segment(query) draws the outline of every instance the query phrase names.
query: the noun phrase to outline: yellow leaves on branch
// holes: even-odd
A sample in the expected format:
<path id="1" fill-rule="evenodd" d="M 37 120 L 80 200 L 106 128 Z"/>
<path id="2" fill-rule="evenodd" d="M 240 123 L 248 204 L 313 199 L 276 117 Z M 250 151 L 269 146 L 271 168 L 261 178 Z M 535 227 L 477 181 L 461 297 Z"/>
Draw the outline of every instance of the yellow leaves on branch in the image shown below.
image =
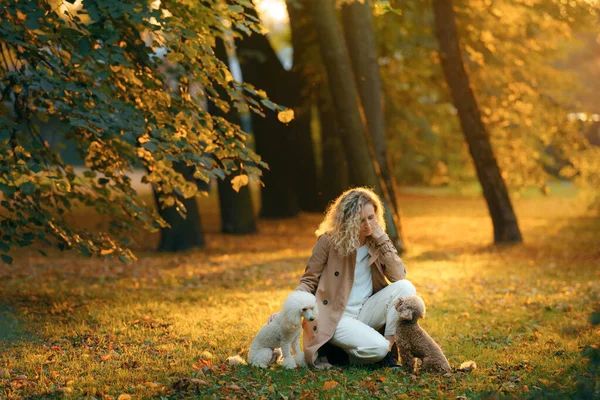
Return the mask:
<path id="1" fill-rule="evenodd" d="M 150 160 L 154 157 L 152 157 L 152 153 L 144 148 L 140 147 L 138 148 L 137 149 L 137 154 L 140 159 Z"/>
<path id="2" fill-rule="evenodd" d="M 141 145 L 142 144 L 146 143 L 150 141 L 150 138 L 148 134 L 141 135 L 143 136 L 138 137 L 138 141 Z"/>
<path id="3" fill-rule="evenodd" d="M 281 111 L 278 113 L 278 117 L 279 121 L 286 124 L 290 122 L 294 119 L 295 115 L 294 116 L 294 111 L 290 109 L 285 109 L 287 110 Z"/>

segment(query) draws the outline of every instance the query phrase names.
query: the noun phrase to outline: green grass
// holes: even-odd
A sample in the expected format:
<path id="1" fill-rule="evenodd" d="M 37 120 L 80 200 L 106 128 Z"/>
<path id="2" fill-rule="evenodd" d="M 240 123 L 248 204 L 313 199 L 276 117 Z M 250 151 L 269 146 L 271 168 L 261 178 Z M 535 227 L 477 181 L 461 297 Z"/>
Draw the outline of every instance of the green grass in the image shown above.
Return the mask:
<path id="1" fill-rule="evenodd" d="M 421 192 L 404 193 L 401 199 L 404 229 L 410 250 L 404 258 L 411 279 L 428 306 L 428 315 L 421 324 L 444 350 L 453 367 L 472 359 L 479 367 L 471 373 L 446 377 L 362 368 L 285 371 L 280 366 L 264 371 L 245 366 L 231 367 L 224 362 L 228 356 L 239 354 L 245 358 L 254 335 L 298 282 L 315 240 L 313 234 L 321 215 L 309 214 L 283 221 L 261 221 L 259 235 L 241 237 L 220 234 L 214 199 L 204 199 L 202 208 L 208 245 L 205 250 L 172 255 L 150 253 L 157 236 L 140 234 L 137 245 L 139 261 L 129 265 L 52 252 L 49 258 L 38 257 L 34 251 L 20 253 L 12 266 L 0 265 L 0 398 L 60 397 L 133 398 L 167 397 L 268 398 L 419 398 L 556 397 L 600 398 L 599 377 L 588 370 L 588 360 L 581 356 L 584 346 L 597 345 L 600 329 L 589 322 L 589 317 L 600 304 L 600 218 L 591 215 L 580 197 L 568 190 L 556 197 L 524 196 L 514 201 L 525 242 L 517 246 L 491 246 L 492 228 L 483 199 L 447 194 L 435 196 Z M 91 227 L 99 222 L 85 219 Z"/>

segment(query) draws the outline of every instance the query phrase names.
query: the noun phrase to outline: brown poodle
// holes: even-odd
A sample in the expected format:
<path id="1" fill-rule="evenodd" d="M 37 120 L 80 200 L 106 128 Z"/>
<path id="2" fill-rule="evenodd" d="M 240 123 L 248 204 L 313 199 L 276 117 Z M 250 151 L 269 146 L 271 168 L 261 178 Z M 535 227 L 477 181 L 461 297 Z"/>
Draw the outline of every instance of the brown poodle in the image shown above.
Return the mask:
<path id="1" fill-rule="evenodd" d="M 412 373 L 415 367 L 415 358 L 422 359 L 422 364 L 421 369 L 424 371 L 432 371 L 440 373 L 445 373 L 452 372 L 449 364 L 441 349 L 429 335 L 418 325 L 417 320 L 425 316 L 426 313 L 424 301 L 419 297 L 415 295 L 399 299 L 393 304 L 398 312 L 399 317 L 395 335 L 396 340 L 402 360 L 403 367 Z"/>

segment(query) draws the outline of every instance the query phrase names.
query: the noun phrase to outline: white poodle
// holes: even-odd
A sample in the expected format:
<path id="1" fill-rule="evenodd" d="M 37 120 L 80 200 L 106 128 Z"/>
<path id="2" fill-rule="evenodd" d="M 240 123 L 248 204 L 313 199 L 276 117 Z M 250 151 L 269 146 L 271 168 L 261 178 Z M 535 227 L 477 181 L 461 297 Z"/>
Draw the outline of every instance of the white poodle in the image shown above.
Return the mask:
<path id="1" fill-rule="evenodd" d="M 294 291 L 286 299 L 281 310 L 272 321 L 263 326 L 256 336 L 249 350 L 249 364 L 263 368 L 266 368 L 276 360 L 278 356 L 282 353 L 283 357 L 282 364 L 284 368 L 293 369 L 299 366 L 305 367 L 306 363 L 303 352 L 300 347 L 299 338 L 302 331 L 302 318 L 312 321 L 316 319 L 318 312 L 315 296 L 309 293 L 301 291 Z M 292 356 L 291 351 L 293 345 L 295 356 Z M 280 353 L 275 349 L 282 348 Z"/>

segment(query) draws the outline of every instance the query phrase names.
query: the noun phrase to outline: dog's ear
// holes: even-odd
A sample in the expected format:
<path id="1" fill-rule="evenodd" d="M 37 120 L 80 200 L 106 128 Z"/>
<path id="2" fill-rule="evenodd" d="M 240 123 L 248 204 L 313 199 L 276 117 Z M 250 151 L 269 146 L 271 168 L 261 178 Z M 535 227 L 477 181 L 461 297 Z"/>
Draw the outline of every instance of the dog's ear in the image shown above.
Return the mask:
<path id="1" fill-rule="evenodd" d="M 403 303 L 403 299 L 402 298 L 398 298 L 394 303 L 393 305 L 396 310 L 399 311 Z"/>
<path id="2" fill-rule="evenodd" d="M 411 321 L 413 318 L 413 310 L 412 310 L 408 308 L 399 312 L 399 318 L 400 320 L 404 320 Z"/>

